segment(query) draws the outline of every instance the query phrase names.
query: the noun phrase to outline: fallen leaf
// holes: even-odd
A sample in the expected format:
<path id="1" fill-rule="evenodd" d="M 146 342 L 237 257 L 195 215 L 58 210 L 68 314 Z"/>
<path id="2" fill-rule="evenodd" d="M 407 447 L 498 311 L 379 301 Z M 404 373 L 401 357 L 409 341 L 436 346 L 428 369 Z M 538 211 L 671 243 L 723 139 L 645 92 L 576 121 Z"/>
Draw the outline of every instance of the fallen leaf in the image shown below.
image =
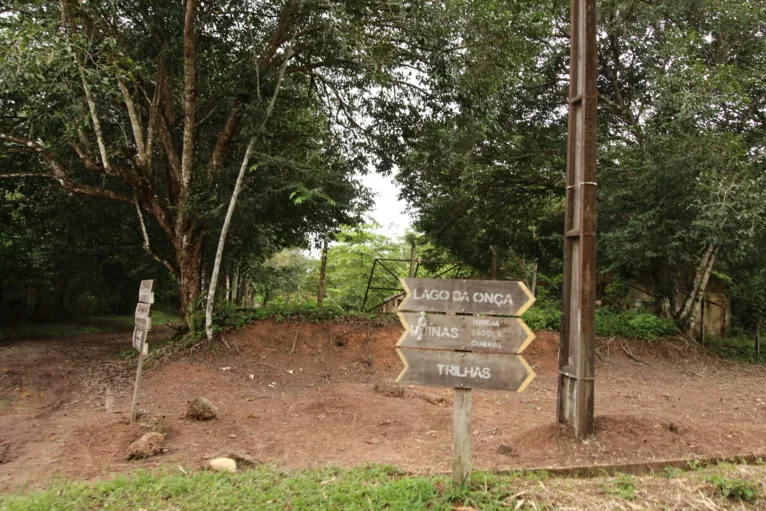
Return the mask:
<path id="1" fill-rule="evenodd" d="M 336 476 L 333 476 L 331 479 L 321 482 L 320 485 L 325 485 L 336 480 Z"/>

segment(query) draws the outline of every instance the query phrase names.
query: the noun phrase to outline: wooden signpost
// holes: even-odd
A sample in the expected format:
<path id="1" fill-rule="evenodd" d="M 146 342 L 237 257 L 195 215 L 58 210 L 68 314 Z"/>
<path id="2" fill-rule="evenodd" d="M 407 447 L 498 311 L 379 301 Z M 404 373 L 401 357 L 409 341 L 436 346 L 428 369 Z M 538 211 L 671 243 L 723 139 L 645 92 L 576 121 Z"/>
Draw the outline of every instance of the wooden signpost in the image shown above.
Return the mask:
<path id="1" fill-rule="evenodd" d="M 136 379 L 133 398 L 130 423 L 134 423 L 137 418 L 142 369 L 144 358 L 148 353 L 148 344 L 146 341 L 148 333 L 151 328 L 150 308 L 154 301 L 154 280 L 145 280 L 141 282 L 139 293 L 139 302 L 137 305 L 135 313 L 135 325 L 132 340 L 133 347 L 138 351 L 138 362 Z"/>
<path id="2" fill-rule="evenodd" d="M 453 479 L 456 484 L 463 484 L 471 476 L 471 427 L 472 389 L 523 391 L 536 375 L 520 353 L 534 340 L 534 335 L 521 318 L 508 316 L 521 316 L 535 300 L 523 282 L 511 281 L 446 280 L 403 278 L 402 283 L 407 295 L 399 308 L 399 317 L 406 330 L 397 344 L 397 351 L 405 366 L 396 381 L 406 384 L 454 388 L 453 431 Z"/>

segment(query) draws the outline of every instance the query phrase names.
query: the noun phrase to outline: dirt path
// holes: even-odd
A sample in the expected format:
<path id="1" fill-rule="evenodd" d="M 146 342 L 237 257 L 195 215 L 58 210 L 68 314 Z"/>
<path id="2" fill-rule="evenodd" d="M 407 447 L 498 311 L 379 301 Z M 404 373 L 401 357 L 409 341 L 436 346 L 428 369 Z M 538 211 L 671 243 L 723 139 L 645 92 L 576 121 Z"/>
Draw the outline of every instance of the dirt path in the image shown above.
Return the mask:
<path id="1" fill-rule="evenodd" d="M 43 484 L 55 475 L 91 478 L 142 467 L 197 468 L 212 456 L 238 452 L 284 466 L 298 467 L 334 464 L 390 463 L 412 471 L 448 471 L 451 463 L 451 391 L 408 387 L 404 397 L 392 397 L 374 390 L 375 383 L 391 382 L 402 368 L 393 347 L 402 330 L 396 327 L 372 330 L 372 366 L 366 366 L 366 331 L 345 325 L 277 324 L 265 321 L 224 336 L 229 348 L 220 343 L 201 347 L 184 358 L 148 370 L 142 386 L 142 406 L 168 430 L 166 454 L 146 461 L 130 462 L 124 460 L 126 446 L 139 435 L 139 427 L 127 425 L 135 360 L 118 358 L 130 348 L 129 334 L 96 334 L 64 339 L 24 340 L 0 345 L 0 488 Z M 766 453 L 766 368 L 705 357 L 684 358 L 682 345 L 631 346 L 648 364 L 629 359 L 615 341 L 602 349 L 604 361 L 597 364 L 597 435 L 583 443 L 573 439 L 555 423 L 557 336 L 543 331 L 525 354 L 538 376 L 525 393 L 476 392 L 474 398 L 473 457 L 476 468 L 505 469 L 534 466 L 638 461 L 713 454 Z M 209 398 L 219 410 L 218 420 L 199 424 L 183 417 L 187 401 L 199 395 Z M 104 411 L 107 388 L 115 395 L 115 414 Z M 295 338 L 295 353 L 288 356 Z"/>

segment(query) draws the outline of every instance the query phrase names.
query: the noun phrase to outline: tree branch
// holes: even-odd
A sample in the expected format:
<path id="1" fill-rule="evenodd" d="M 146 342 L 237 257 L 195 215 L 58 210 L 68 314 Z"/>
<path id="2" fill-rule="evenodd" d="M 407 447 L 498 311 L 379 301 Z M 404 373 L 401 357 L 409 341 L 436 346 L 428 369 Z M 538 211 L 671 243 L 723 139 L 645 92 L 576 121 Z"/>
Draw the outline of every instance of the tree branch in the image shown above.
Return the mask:
<path id="1" fill-rule="evenodd" d="M 196 58 L 195 35 L 195 25 L 197 6 L 197 0 L 186 0 L 186 6 L 183 33 L 184 75 L 184 127 L 181 166 L 181 175 L 182 195 L 186 195 L 191 181 L 194 152 L 194 138 L 196 110 Z"/>
<path id="2" fill-rule="evenodd" d="M 145 148 L 144 137 L 139 115 L 137 111 L 130 92 L 118 74 L 116 79 L 127 109 L 133 133 L 137 151 L 138 160 L 143 169 L 147 170 L 147 157 Z"/>
<path id="3" fill-rule="evenodd" d="M 137 212 L 144 241 L 143 248 L 149 254 L 158 262 L 163 265 L 174 275 L 178 278 L 178 272 L 169 262 L 151 250 L 149 236 L 139 202 L 137 196 L 134 196 L 134 199 Z"/>
<path id="4" fill-rule="evenodd" d="M 79 183 L 66 173 L 64 166 L 53 157 L 51 153 L 35 142 L 25 137 L 16 136 L 4 133 L 0 133 L 0 140 L 24 146 L 25 150 L 35 153 L 41 156 L 51 168 L 52 174 L 48 176 L 58 181 L 61 186 L 71 192 L 89 196 L 105 198 L 130 203 L 134 202 L 133 197 L 126 194 L 105 188 L 89 185 Z"/>

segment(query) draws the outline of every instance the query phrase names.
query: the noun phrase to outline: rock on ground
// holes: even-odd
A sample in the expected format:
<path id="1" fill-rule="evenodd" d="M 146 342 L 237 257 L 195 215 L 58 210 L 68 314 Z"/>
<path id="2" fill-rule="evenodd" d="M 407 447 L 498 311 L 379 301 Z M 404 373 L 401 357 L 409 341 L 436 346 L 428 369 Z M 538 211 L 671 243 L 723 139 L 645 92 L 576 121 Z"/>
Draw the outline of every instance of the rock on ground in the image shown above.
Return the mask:
<path id="1" fill-rule="evenodd" d="M 209 462 L 208 466 L 211 470 L 219 472 L 225 472 L 236 473 L 237 469 L 237 465 L 236 461 L 230 458 L 215 458 Z"/>
<path id="2" fill-rule="evenodd" d="M 374 384 L 373 391 L 375 392 L 388 397 L 401 398 L 405 397 L 405 388 L 402 386 L 394 382 L 385 381 L 383 382 L 379 382 Z"/>
<path id="3" fill-rule="evenodd" d="M 253 469 L 257 467 L 260 463 L 258 460 L 252 457 L 245 454 L 237 453 L 230 453 L 228 458 L 232 459 L 236 462 L 237 466 L 250 468 Z"/>
<path id="4" fill-rule="evenodd" d="M 129 445 L 127 453 L 127 459 L 142 459 L 159 454 L 163 451 L 161 447 L 165 437 L 161 434 L 156 432 L 150 432 L 143 435 L 143 436 Z"/>
<path id="5" fill-rule="evenodd" d="M 210 401 L 203 397 L 198 397 L 191 401 L 188 406 L 187 415 L 193 419 L 202 421 L 209 420 L 216 418 L 216 413 L 215 409 Z"/>

